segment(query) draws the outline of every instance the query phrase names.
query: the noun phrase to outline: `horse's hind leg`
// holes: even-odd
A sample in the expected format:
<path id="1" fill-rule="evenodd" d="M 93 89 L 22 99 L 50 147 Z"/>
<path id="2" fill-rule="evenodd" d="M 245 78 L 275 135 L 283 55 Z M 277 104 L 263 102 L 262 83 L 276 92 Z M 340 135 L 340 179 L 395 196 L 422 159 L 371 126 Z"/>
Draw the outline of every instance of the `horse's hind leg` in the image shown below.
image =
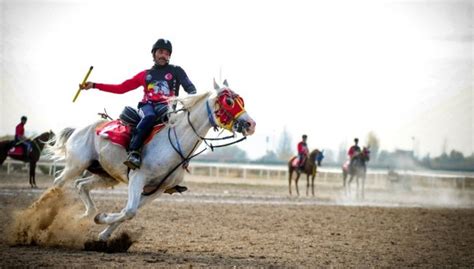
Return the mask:
<path id="1" fill-rule="evenodd" d="M 120 183 L 114 179 L 110 177 L 103 177 L 96 175 L 92 175 L 92 176 L 76 180 L 74 184 L 79 191 L 79 195 L 85 206 L 85 213 L 80 217 L 89 217 L 94 215 L 97 210 L 95 205 L 90 195 L 90 190 L 98 188 L 103 188 L 112 187 Z"/>
<path id="2" fill-rule="evenodd" d="M 365 197 L 365 192 L 364 194 L 365 188 L 365 174 L 361 179 L 361 183 L 362 187 L 361 192 L 362 197 L 361 195 L 362 199 L 366 198 Z"/>
<path id="3" fill-rule="evenodd" d="M 119 226 L 122 223 L 127 219 L 125 219 L 111 224 L 99 234 L 99 240 L 103 241 L 107 241 L 113 233 Z M 157 193 L 151 196 L 140 196 L 140 199 L 139 204 L 137 209 L 142 207 L 143 206 L 154 200 L 157 196 L 161 195 L 161 191 L 159 194 L 157 191 Z M 122 212 L 126 211 L 126 209 L 123 209 Z"/>
<path id="4" fill-rule="evenodd" d="M 128 192 L 128 201 L 126 207 L 119 213 L 102 213 L 95 216 L 94 221 L 98 224 L 109 224 L 109 226 L 99 234 L 99 240 L 103 241 L 107 241 L 110 237 L 113 232 L 123 221 L 131 219 L 135 216 L 139 207 L 146 201 L 150 201 L 152 199 L 144 199 L 151 197 L 146 197 L 141 194 L 145 185 L 145 176 L 139 174 L 134 177 L 130 179 L 129 187 Z"/>
<path id="5" fill-rule="evenodd" d="M 299 195 L 298 181 L 301 174 L 298 172 L 297 171 L 295 182 L 295 186 L 297 194 L 298 197 Z"/>
<path id="6" fill-rule="evenodd" d="M 75 178 L 80 176 L 86 169 L 90 164 L 90 159 L 86 156 L 81 156 L 81 152 L 73 151 L 69 151 L 67 156 L 65 168 L 59 176 L 55 178 L 53 185 L 56 187 L 62 187 L 67 181 Z"/>

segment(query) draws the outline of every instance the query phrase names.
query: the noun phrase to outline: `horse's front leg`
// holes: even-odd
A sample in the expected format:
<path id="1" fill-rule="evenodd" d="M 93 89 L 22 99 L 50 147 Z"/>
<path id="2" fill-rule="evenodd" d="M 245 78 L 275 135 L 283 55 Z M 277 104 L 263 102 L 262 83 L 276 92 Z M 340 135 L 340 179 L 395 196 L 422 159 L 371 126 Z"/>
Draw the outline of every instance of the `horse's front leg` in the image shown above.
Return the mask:
<path id="1" fill-rule="evenodd" d="M 365 180 L 366 178 L 364 174 L 361 179 L 362 182 L 361 183 L 362 188 L 361 193 L 362 196 L 361 196 L 363 200 L 365 197 L 365 192 L 364 194 L 365 188 Z"/>
<path id="2" fill-rule="evenodd" d="M 306 192 L 306 196 L 310 195 L 309 194 L 310 182 L 310 177 L 309 179 L 310 175 L 308 173 L 307 175 L 307 179 Z"/>
<path id="3" fill-rule="evenodd" d="M 90 190 L 98 188 L 103 188 L 112 187 L 120 183 L 114 179 L 110 177 L 101 177 L 97 175 L 92 175 L 92 176 L 76 180 L 74 184 L 79 193 L 79 195 L 84 204 L 85 208 L 85 212 L 81 216 L 81 218 L 93 216 L 97 210 L 95 204 L 91 198 L 90 194 Z"/>
<path id="4" fill-rule="evenodd" d="M 35 180 L 35 174 L 36 166 L 36 162 L 32 161 L 30 161 L 29 176 L 29 183 L 32 189 L 33 188 L 37 188 Z"/>
<path id="5" fill-rule="evenodd" d="M 315 196 L 314 187 L 314 183 L 316 175 L 316 174 L 315 172 L 312 176 L 311 181 L 312 192 L 312 196 Z"/>

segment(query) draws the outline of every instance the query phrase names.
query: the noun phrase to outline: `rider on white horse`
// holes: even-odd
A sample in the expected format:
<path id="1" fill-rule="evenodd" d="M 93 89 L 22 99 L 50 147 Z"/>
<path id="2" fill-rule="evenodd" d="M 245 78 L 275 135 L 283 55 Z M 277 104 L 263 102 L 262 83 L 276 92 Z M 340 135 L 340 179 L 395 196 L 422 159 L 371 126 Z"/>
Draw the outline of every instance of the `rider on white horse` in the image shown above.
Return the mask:
<path id="1" fill-rule="evenodd" d="M 179 96 L 179 89 L 181 85 L 188 94 L 195 94 L 197 90 L 182 68 L 178 66 L 168 64 L 172 53 L 172 46 L 170 41 L 165 39 L 158 39 L 153 46 L 151 51 L 155 64 L 151 69 L 145 70 L 139 73 L 132 78 L 125 81 L 121 84 L 116 85 L 88 82 L 80 86 L 81 89 L 85 89 L 96 88 L 102 91 L 110 92 L 120 94 L 133 90 L 141 86 L 144 88 L 144 96 L 138 106 L 141 119 L 136 128 L 133 132 L 129 147 L 129 154 L 127 160 L 123 163 L 131 169 L 140 168 L 141 162 L 141 149 L 146 138 L 147 138 L 157 121 L 163 122 L 167 121 L 168 103 L 170 96 Z"/>

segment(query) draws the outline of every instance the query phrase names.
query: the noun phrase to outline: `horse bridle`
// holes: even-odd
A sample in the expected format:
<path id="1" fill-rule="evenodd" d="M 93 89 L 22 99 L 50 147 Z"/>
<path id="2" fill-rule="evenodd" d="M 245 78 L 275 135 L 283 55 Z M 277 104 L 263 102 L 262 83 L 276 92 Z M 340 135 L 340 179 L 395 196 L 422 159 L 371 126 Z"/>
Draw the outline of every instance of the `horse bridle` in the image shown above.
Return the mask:
<path id="1" fill-rule="evenodd" d="M 235 138 L 235 132 L 229 136 L 218 138 L 210 138 L 201 136 L 197 131 L 190 119 L 191 112 L 187 108 L 183 108 L 167 113 L 169 114 L 173 113 L 177 113 L 181 111 L 187 112 L 187 120 L 193 131 L 198 138 L 192 149 L 187 156 L 183 154 L 176 131 L 174 127 L 168 129 L 168 137 L 170 144 L 174 150 L 178 153 L 182 160 L 165 175 L 156 187 L 152 190 L 148 192 L 142 192 L 142 195 L 147 196 L 154 194 L 161 186 L 165 180 L 181 166 L 187 171 L 190 172 L 187 168 L 190 160 L 206 151 L 207 149 L 206 147 L 197 153 L 192 154 L 198 145 L 200 141 L 203 141 L 213 152 L 214 148 L 229 146 L 240 142 L 246 139 L 245 136 L 235 141 L 228 143 L 214 146 L 212 143 L 208 143 L 208 141 L 217 141 L 230 139 Z M 211 125 L 216 132 L 219 128 L 225 128 L 218 125 L 215 121 L 208 100 L 206 102 L 206 107 L 209 121 Z M 176 141 L 176 145 L 172 142 L 171 135 L 171 129 L 173 129 L 173 133 Z M 235 121 L 234 117 L 231 121 Z"/>

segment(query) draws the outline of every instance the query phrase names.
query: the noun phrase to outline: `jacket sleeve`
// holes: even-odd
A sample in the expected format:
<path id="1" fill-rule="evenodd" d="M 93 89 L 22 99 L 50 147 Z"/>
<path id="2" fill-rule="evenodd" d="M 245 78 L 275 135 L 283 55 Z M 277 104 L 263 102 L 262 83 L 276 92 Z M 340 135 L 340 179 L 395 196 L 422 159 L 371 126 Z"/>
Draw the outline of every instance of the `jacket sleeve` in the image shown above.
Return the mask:
<path id="1" fill-rule="evenodd" d="M 120 84 L 109 84 L 95 83 L 94 87 L 102 91 L 114 93 L 118 94 L 122 94 L 135 89 L 145 84 L 144 83 L 145 75 L 146 71 L 142 71 L 136 75 L 132 78 L 125 81 Z"/>
<path id="2" fill-rule="evenodd" d="M 195 87 L 188 77 L 184 70 L 181 67 L 177 66 L 176 67 L 176 74 L 178 78 L 178 82 L 182 85 L 185 91 L 189 94 L 195 94 L 197 91 Z"/>

